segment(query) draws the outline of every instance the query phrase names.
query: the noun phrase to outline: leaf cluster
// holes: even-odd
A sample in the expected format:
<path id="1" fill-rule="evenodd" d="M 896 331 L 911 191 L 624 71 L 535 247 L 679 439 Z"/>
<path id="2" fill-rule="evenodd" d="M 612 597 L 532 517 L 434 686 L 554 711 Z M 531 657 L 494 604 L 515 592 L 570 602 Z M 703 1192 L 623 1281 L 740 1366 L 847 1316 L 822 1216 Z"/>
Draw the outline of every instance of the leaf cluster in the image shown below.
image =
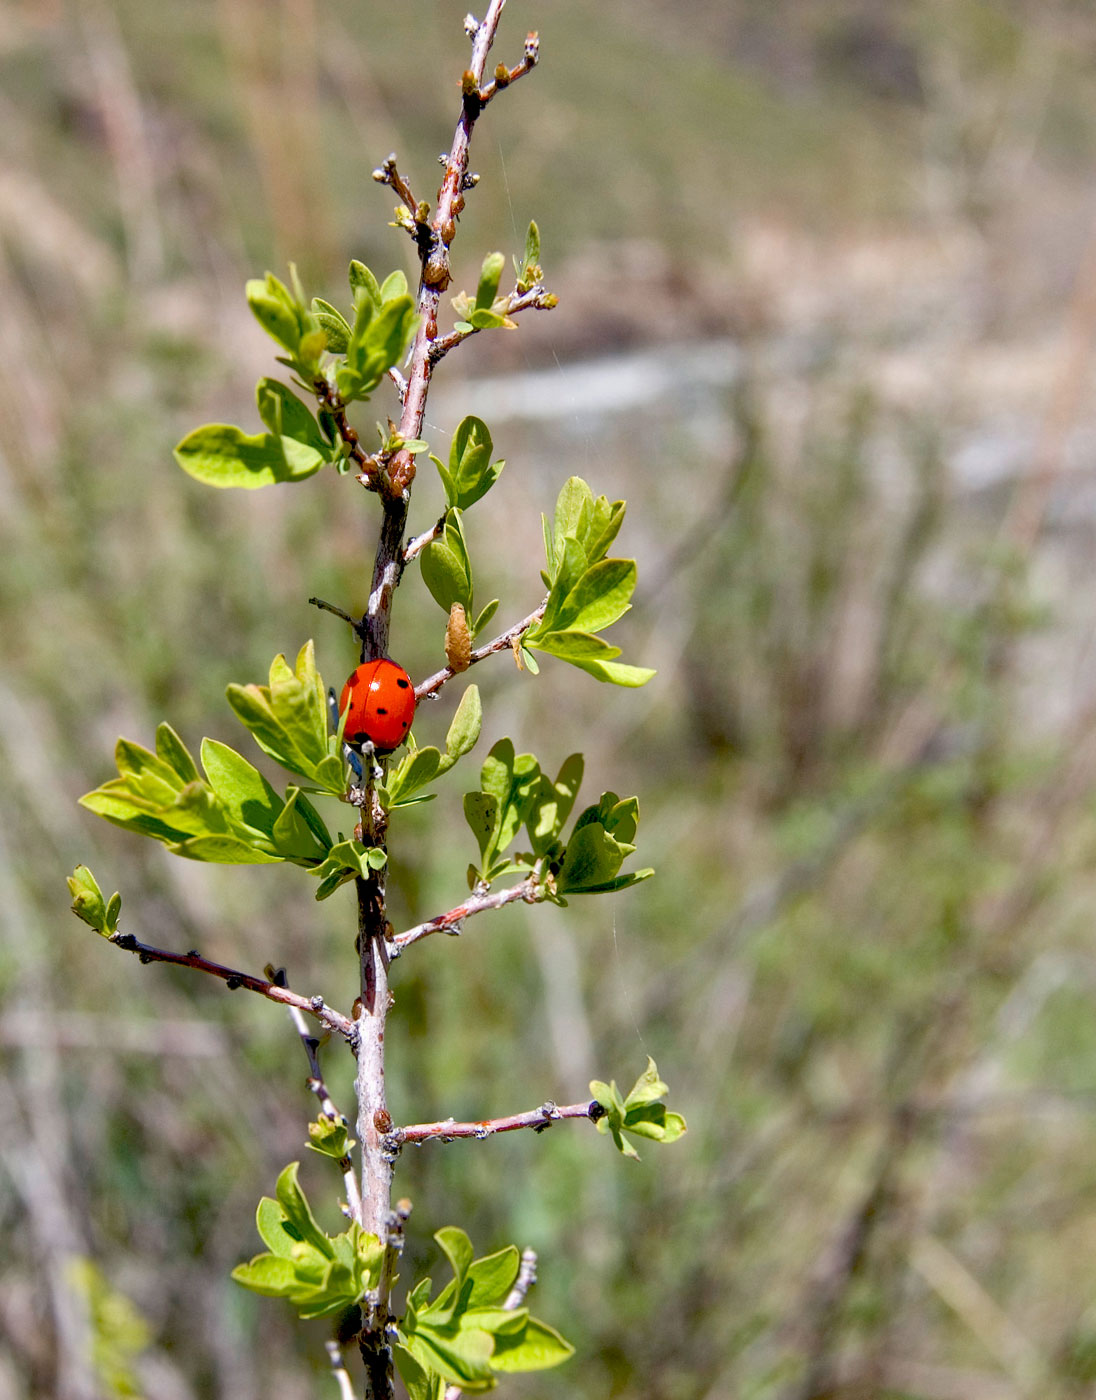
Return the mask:
<path id="1" fill-rule="evenodd" d="M 342 405 L 369 398 L 391 368 L 404 357 L 418 323 L 404 273 L 395 271 L 381 285 L 368 268 L 355 260 L 348 271 L 354 306 L 349 320 L 331 303 L 314 297 L 309 304 L 293 267 L 289 287 L 269 271 L 263 279 L 251 279 L 246 285 L 247 302 L 260 324 L 287 353 L 277 359 L 293 372 L 300 387 L 320 394 L 321 404 L 334 395 Z M 266 432 L 252 435 L 233 425 L 208 424 L 195 429 L 178 444 L 174 454 L 179 465 L 193 477 L 213 487 L 254 489 L 274 483 L 307 479 L 327 463 L 343 464 L 347 448 L 331 410 L 322 406 L 318 416 L 284 383 L 265 377 L 257 384 L 257 408 Z M 425 443 L 391 443 L 382 430 L 382 449 L 423 450 Z"/>
<path id="2" fill-rule="evenodd" d="M 82 806 L 120 827 L 161 841 L 173 854 L 205 862 L 239 864 L 289 862 L 313 868 L 327 859 L 334 843 L 326 825 L 299 785 L 290 785 L 281 799 L 266 778 L 236 750 L 206 737 L 200 747 L 203 778 L 190 751 L 168 723 L 158 725 L 155 752 L 126 739 L 119 739 L 114 753 L 120 775 L 79 799 Z M 272 663 L 269 687 L 229 686 L 228 701 L 263 749 L 292 772 L 322 783 L 322 791 L 342 793 L 342 767 L 327 734 L 322 687 L 310 642 L 301 651 L 294 671 L 280 655 Z"/>
<path id="3" fill-rule="evenodd" d="M 622 1097 L 614 1080 L 608 1084 L 594 1079 L 590 1084 L 591 1093 L 605 1112 L 596 1125 L 599 1133 L 611 1135 L 617 1148 L 624 1156 L 637 1160 L 639 1155 L 634 1146 L 623 1137 L 625 1133 L 661 1143 L 670 1143 L 679 1139 L 686 1131 L 685 1119 L 678 1113 L 669 1111 L 661 1100 L 668 1091 L 668 1086 L 659 1078 L 656 1063 L 649 1056 L 647 1068 L 636 1081 L 626 1098 Z"/>
<path id="4" fill-rule="evenodd" d="M 579 477 L 570 477 L 560 492 L 552 521 L 542 516 L 547 567 L 541 576 L 549 591 L 543 617 L 522 636 L 523 654 L 530 669 L 537 670 L 529 651 L 541 651 L 566 661 L 600 680 L 628 687 L 643 686 L 655 673 L 650 669 L 617 663 L 620 650 L 595 635 L 627 613 L 637 580 L 635 560 L 606 557 L 626 512 L 623 500 L 610 503 L 604 495 L 595 498 L 588 484 Z"/>
<path id="5" fill-rule="evenodd" d="M 232 1270 L 232 1278 L 246 1288 L 261 1295 L 286 1298 L 306 1320 L 338 1313 L 362 1299 L 367 1290 L 377 1286 L 385 1249 L 377 1236 L 364 1232 L 356 1222 L 339 1235 L 328 1236 L 318 1225 L 298 1180 L 298 1162 L 289 1164 L 278 1177 L 275 1198 L 263 1197 L 255 1214 L 258 1231 L 269 1250 Z"/>
<path id="6" fill-rule="evenodd" d="M 532 754 L 516 754 L 511 739 L 501 739 L 493 747 L 482 765 L 480 789 L 464 796 L 464 814 L 479 847 L 480 865 L 468 867 L 469 887 L 485 886 L 510 873 L 537 874 L 543 897 L 565 905 L 565 895 L 603 893 L 624 889 L 655 873 L 650 869 L 620 875 L 624 858 L 633 853 L 639 810 L 637 798 L 622 799 L 609 791 L 579 815 L 566 841 L 561 833 L 575 803 L 583 772 L 583 756 L 574 753 L 566 760 L 553 780 Z M 507 854 L 523 827 L 532 846 L 530 851 Z"/>
<path id="7" fill-rule="evenodd" d="M 531 1316 L 526 1306 L 506 1308 L 505 1303 L 520 1271 L 520 1258 L 514 1246 L 475 1260 L 473 1246 L 463 1230 L 448 1226 L 434 1234 L 453 1271 L 454 1277 L 431 1302 L 432 1279 L 422 1279 L 409 1294 L 395 1352 L 398 1369 L 412 1400 L 441 1400 L 447 1382 L 473 1394 L 495 1388 L 498 1373 L 542 1370 L 561 1364 L 573 1354 L 573 1347 L 553 1328 Z"/>

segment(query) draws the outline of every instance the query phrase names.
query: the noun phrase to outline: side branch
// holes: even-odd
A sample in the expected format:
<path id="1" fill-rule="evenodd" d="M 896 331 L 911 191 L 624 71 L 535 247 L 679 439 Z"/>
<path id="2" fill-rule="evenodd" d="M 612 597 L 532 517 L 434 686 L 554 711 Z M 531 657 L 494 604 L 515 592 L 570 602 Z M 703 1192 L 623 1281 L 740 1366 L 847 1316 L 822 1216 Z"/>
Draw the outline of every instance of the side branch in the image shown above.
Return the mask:
<path id="1" fill-rule="evenodd" d="M 604 1116 L 604 1110 L 597 1100 L 564 1106 L 559 1106 L 549 1100 L 536 1109 L 523 1113 L 495 1119 L 470 1122 L 458 1122 L 453 1119 L 395 1128 L 388 1138 L 397 1150 L 408 1143 L 417 1144 L 433 1140 L 447 1142 L 456 1139 L 484 1139 L 499 1133 L 527 1129 L 540 1133 L 555 1121 L 565 1119 L 587 1119 L 595 1123 Z"/>
<path id="2" fill-rule="evenodd" d="M 531 876 L 519 884 L 493 894 L 473 895 L 465 903 L 393 937 L 388 943 L 389 957 L 396 957 L 406 948 L 435 932 L 458 934 L 465 919 L 475 914 L 499 908 L 519 900 L 534 904 L 537 899 L 537 887 L 535 877 Z"/>
<path id="3" fill-rule="evenodd" d="M 558 304 L 558 297 L 553 293 L 548 292 L 542 285 L 538 284 L 523 293 L 510 295 L 501 313 L 509 317 L 528 309 L 554 309 Z M 464 330 L 455 330 L 444 336 L 436 339 L 430 344 L 429 355 L 432 363 L 436 365 L 447 353 L 463 341 L 480 332 L 478 327 L 470 326 Z"/>
<path id="4" fill-rule="evenodd" d="M 496 653 L 512 647 L 517 640 L 543 617 L 548 603 L 546 599 L 529 615 L 487 643 L 471 652 L 469 659 L 469 665 L 479 662 Z M 458 673 L 451 667 L 447 666 L 422 682 L 415 689 L 416 703 L 437 693 L 445 683 Z"/>
<path id="5" fill-rule="evenodd" d="M 352 1043 L 355 1038 L 355 1027 L 351 1020 L 326 1005 L 322 996 L 303 997 L 278 984 L 205 959 L 194 950 L 181 955 L 142 943 L 132 934 L 114 933 L 108 941 L 139 956 L 142 963 L 159 962 L 188 967 L 223 980 L 229 989 L 245 988 L 278 1003 L 298 1010 L 313 1017 Z"/>
<path id="6" fill-rule="evenodd" d="M 346 1121 L 335 1105 L 325 1082 L 319 1060 L 320 1043 L 312 1033 L 302 1011 L 297 1006 L 289 1006 L 289 1013 L 308 1060 L 310 1072 L 307 1086 L 317 1099 L 322 1115 L 335 1124 Z M 360 1190 L 349 1152 L 338 1161 L 347 1195 L 347 1211 L 349 1218 L 360 1225 L 363 1221 Z M 269 965 L 264 970 L 274 984 L 283 987 L 287 986 L 285 968 L 275 969 Z"/>

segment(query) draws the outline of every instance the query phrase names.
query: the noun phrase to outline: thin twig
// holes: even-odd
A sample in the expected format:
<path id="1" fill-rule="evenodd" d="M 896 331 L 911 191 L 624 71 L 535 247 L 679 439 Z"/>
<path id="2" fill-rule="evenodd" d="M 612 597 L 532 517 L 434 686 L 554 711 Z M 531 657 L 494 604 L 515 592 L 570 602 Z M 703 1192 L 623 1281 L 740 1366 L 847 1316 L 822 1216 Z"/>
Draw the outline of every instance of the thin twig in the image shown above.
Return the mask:
<path id="1" fill-rule="evenodd" d="M 361 445 L 357 431 L 349 423 L 345 403 L 336 388 L 321 373 L 313 382 L 313 389 L 320 407 L 329 413 L 336 426 L 339 435 L 347 449 L 347 457 L 359 468 L 359 479 L 368 489 L 377 490 L 380 485 L 379 463 L 376 457 L 367 453 Z"/>
<path id="2" fill-rule="evenodd" d="M 309 604 L 333 614 L 350 624 L 353 629 L 360 635 L 361 631 L 360 621 L 335 605 L 314 596 L 308 599 Z"/>
<path id="3" fill-rule="evenodd" d="M 440 536 L 444 528 L 447 517 L 447 513 L 441 516 L 430 529 L 412 539 L 403 550 L 402 557 L 403 567 L 408 564 L 428 545 Z"/>
<path id="4" fill-rule="evenodd" d="M 595 1122 L 605 1114 L 597 1100 L 561 1106 L 549 1100 L 532 1111 L 489 1120 L 462 1122 L 451 1119 L 396 1128 L 389 1135 L 389 1140 L 397 1150 L 408 1143 L 419 1144 L 428 1141 L 447 1142 L 456 1139 L 483 1139 L 501 1133 L 526 1129 L 541 1133 L 555 1121 L 565 1119 L 588 1119 Z"/>
<path id="5" fill-rule="evenodd" d="M 522 1253 L 518 1276 L 510 1292 L 502 1305 L 504 1310 L 512 1311 L 522 1306 L 530 1289 L 537 1282 L 537 1267 L 538 1257 L 536 1251 L 528 1246 Z"/>
<path id="6" fill-rule="evenodd" d="M 160 962 L 191 968 L 223 980 L 231 991 L 240 988 L 255 992 L 274 1002 L 297 1008 L 353 1043 L 356 1035 L 354 1022 L 326 1005 L 322 996 L 304 997 L 272 982 L 208 960 L 193 950 L 181 955 L 142 943 L 131 934 L 115 933 L 107 940 L 119 947 L 137 954 L 143 963 Z"/>
<path id="7" fill-rule="evenodd" d="M 531 875 L 518 885 L 490 894 L 474 894 L 462 904 L 446 912 L 396 935 L 388 941 L 389 957 L 396 957 L 406 948 L 435 932 L 445 932 L 451 935 L 459 934 L 464 920 L 478 913 L 500 908 L 519 900 L 534 904 L 537 899 L 537 886 L 535 877 Z"/>
<path id="8" fill-rule="evenodd" d="M 351 1379 L 346 1369 L 341 1349 L 338 1342 L 334 1340 L 328 1340 L 325 1345 L 331 1366 L 332 1374 L 339 1388 L 340 1400 L 357 1400 Z"/>
<path id="9" fill-rule="evenodd" d="M 547 597 L 532 613 L 487 643 L 471 652 L 469 659 L 469 665 L 483 660 L 493 654 L 513 647 L 514 642 L 539 621 L 544 615 L 547 604 Z M 451 667 L 447 666 L 426 679 L 415 688 L 416 703 L 437 693 L 445 683 L 458 673 Z"/>

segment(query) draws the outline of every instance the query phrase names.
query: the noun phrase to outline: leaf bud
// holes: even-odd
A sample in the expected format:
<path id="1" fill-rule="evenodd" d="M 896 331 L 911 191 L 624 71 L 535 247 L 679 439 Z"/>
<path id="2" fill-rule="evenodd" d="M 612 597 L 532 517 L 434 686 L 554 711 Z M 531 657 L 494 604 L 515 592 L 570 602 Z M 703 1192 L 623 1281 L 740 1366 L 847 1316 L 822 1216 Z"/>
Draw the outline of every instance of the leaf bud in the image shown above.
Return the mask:
<path id="1" fill-rule="evenodd" d="M 497 66 L 494 73 L 495 82 L 499 88 L 503 88 L 509 85 L 511 78 L 510 70 L 505 63 L 500 62 Z"/>

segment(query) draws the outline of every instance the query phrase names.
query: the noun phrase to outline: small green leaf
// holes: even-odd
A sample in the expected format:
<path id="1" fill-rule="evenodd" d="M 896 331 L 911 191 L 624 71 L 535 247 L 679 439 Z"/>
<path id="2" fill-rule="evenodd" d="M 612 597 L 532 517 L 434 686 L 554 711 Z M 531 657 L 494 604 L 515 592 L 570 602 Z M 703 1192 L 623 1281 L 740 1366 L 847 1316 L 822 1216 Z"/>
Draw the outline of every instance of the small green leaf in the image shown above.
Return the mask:
<path id="1" fill-rule="evenodd" d="M 471 636 L 473 640 L 482 633 L 496 613 L 499 605 L 499 599 L 494 599 L 485 606 L 470 627 Z"/>
<path id="2" fill-rule="evenodd" d="M 350 326 L 340 312 L 328 302 L 319 298 L 313 298 L 311 305 L 315 315 L 326 335 L 326 349 L 333 354 L 345 354 L 350 334 Z"/>
<path id="3" fill-rule="evenodd" d="M 668 1092 L 668 1086 L 659 1077 L 656 1064 L 652 1057 L 648 1056 L 647 1066 L 644 1072 L 638 1077 L 624 1102 L 624 1107 L 626 1111 L 632 1108 L 654 1104 Z"/>
<path id="4" fill-rule="evenodd" d="M 371 270 L 358 260 L 352 260 L 349 266 L 349 282 L 356 301 L 359 293 L 364 293 L 377 309 L 381 303 L 381 293 L 379 284 Z"/>
<path id="5" fill-rule="evenodd" d="M 505 266 L 505 255 L 500 252 L 489 253 L 484 259 L 477 288 L 475 305 L 477 309 L 491 308 L 497 295 L 502 272 Z"/>
<path id="6" fill-rule="evenodd" d="M 274 339 L 292 354 L 296 354 L 299 348 L 302 331 L 301 307 L 281 281 L 268 271 L 264 279 L 251 279 L 246 283 L 245 292 L 250 308 L 262 327 Z"/>
<path id="7" fill-rule="evenodd" d="M 450 506 L 464 510 L 483 497 L 498 478 L 505 465 L 505 461 L 490 462 L 493 445 L 488 427 L 478 417 L 468 416 L 459 424 L 451 444 L 448 471 L 439 468 Z"/>
<path id="8" fill-rule="evenodd" d="M 289 1223 L 297 1232 L 301 1240 L 332 1258 L 334 1253 L 330 1238 L 321 1230 L 316 1222 L 298 1179 L 299 1162 L 292 1162 L 280 1173 L 276 1185 L 276 1197 L 284 1212 Z"/>
<path id="9" fill-rule="evenodd" d="M 156 748 L 157 756 L 171 767 L 184 785 L 197 780 L 199 776 L 197 768 L 193 758 L 180 737 L 168 723 L 162 721 L 156 730 Z"/>
<path id="10" fill-rule="evenodd" d="M 280 863 L 283 857 L 251 843 L 240 837 L 228 835 L 211 834 L 203 836 L 194 836 L 168 846 L 172 853 L 185 858 L 207 863 L 228 864 L 251 864 Z"/>
<path id="11" fill-rule="evenodd" d="M 470 684 L 465 691 L 455 713 L 446 737 L 446 755 L 450 765 L 469 752 L 475 745 L 480 735 L 482 724 L 482 706 L 477 685 Z"/>
<path id="12" fill-rule="evenodd" d="M 466 820 L 474 835 L 480 852 L 481 859 L 484 859 L 488 850 L 492 845 L 498 821 L 499 804 L 497 798 L 483 792 L 471 792 L 464 795 L 463 808 Z"/>
<path id="13" fill-rule="evenodd" d="M 472 615 L 473 588 L 471 567 L 463 534 L 460 512 L 450 508 L 441 536 L 425 547 L 419 557 L 423 580 L 431 594 L 448 616 L 454 603 L 460 603 L 468 617 Z"/>

